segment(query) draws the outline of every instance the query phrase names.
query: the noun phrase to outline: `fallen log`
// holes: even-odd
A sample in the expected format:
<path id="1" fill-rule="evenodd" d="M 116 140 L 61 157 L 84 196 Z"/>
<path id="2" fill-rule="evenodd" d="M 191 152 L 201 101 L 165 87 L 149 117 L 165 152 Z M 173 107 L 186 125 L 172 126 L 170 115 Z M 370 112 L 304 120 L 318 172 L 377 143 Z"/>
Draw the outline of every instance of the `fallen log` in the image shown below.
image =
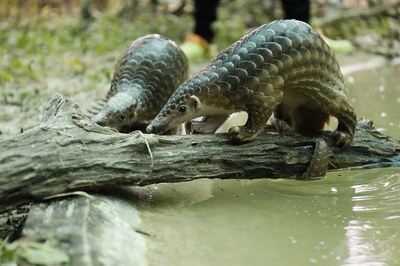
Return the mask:
<path id="1" fill-rule="evenodd" d="M 136 196 L 127 190 L 119 189 L 110 193 L 96 194 L 90 195 L 82 192 L 77 195 L 53 199 L 49 201 L 45 201 L 32 205 L 19 241 L 38 244 L 45 243 L 67 255 L 69 259 L 67 265 L 147 265 L 146 256 L 146 234 L 136 229 L 140 223 L 139 214 L 132 200 Z M 50 251 L 43 257 L 44 261 L 29 261 L 29 257 L 24 259 L 34 264 L 54 265 L 49 260 L 54 252 Z M 31 260 L 37 260 L 33 254 Z"/>
<path id="2" fill-rule="evenodd" d="M 314 144 L 317 139 L 324 139 L 332 149 L 333 153 L 329 169 L 399 166 L 400 156 L 400 143 L 376 131 L 367 123 L 359 123 L 354 142 L 349 149 L 343 150 L 333 147 L 329 131 L 314 137 L 306 137 L 297 135 L 283 136 L 268 128 L 253 141 L 237 145 L 230 143 L 224 134 L 181 136 L 158 136 L 134 132 L 130 134 L 122 134 L 108 128 L 98 126 L 90 121 L 73 102 L 59 96 L 54 98 L 44 112 L 42 121 L 39 125 L 17 136 L 0 142 L 0 207 L 0 212 L 23 204 L 40 200 L 61 193 L 73 191 L 125 185 L 144 185 L 165 182 L 180 182 L 203 178 L 238 179 L 271 178 L 291 178 L 304 172 L 308 165 L 312 156 Z"/>

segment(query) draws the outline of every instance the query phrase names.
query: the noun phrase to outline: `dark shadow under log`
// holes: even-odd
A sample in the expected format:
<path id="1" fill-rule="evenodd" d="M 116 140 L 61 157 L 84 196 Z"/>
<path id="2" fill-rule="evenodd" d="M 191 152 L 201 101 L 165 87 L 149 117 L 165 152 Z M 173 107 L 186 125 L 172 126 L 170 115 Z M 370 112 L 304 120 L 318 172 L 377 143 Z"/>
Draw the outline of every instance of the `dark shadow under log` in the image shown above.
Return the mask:
<path id="1" fill-rule="evenodd" d="M 266 178 L 290 178 L 304 172 L 309 163 L 316 138 L 324 138 L 331 147 L 330 131 L 314 137 L 292 136 L 281 136 L 267 127 L 254 141 L 238 145 L 231 144 L 223 134 L 184 136 L 159 136 L 140 133 L 122 134 L 92 123 L 73 102 L 58 96 L 52 100 L 45 112 L 39 125 L 13 138 L 0 142 L 0 207 L 0 212 L 27 203 L 35 201 L 64 192 L 98 188 L 106 186 L 135 185 L 144 185 L 163 182 L 180 182 L 200 178 L 243 179 Z M 338 169 L 352 167 L 382 167 L 399 166 L 400 156 L 400 142 L 377 132 L 366 123 L 359 123 L 353 144 L 349 149 L 343 150 L 333 147 L 330 169 Z"/>

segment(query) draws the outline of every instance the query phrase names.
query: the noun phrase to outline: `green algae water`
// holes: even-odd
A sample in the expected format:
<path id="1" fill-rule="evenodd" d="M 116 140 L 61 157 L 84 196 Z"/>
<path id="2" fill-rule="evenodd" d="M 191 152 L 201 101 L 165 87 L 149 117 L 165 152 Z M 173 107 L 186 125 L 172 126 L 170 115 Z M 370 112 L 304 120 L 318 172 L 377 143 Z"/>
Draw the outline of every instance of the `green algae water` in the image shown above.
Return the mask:
<path id="1" fill-rule="evenodd" d="M 138 189 L 146 199 L 139 205 L 142 221 L 141 229 L 149 234 L 147 243 L 148 247 L 147 257 L 150 265 L 400 265 L 400 168 L 385 168 L 366 170 L 351 170 L 330 172 L 323 180 L 309 182 L 290 180 L 197 180 L 189 183 L 173 184 L 161 184 Z M 373 120 L 377 129 L 390 136 L 400 139 L 400 89 L 399 80 L 400 66 L 382 62 L 380 66 L 370 70 L 347 72 L 345 79 L 349 86 L 349 97 L 357 112 L 359 117 L 363 116 Z"/>
<path id="2" fill-rule="evenodd" d="M 400 221 L 399 197 L 400 193 L 400 174 L 398 169 L 380 169 L 368 171 L 347 171 L 331 173 L 323 180 L 312 182 L 302 182 L 290 180 L 224 181 L 201 180 L 186 184 L 165 184 L 152 188 L 152 203 L 146 207 L 143 215 L 145 231 L 150 234 L 149 241 L 149 261 L 151 265 L 334 265 L 395 265 L 400 263 L 400 233 L 399 229 Z"/>
<path id="3" fill-rule="evenodd" d="M 376 128 L 384 134 L 400 139 L 400 58 L 395 61 L 387 62 L 377 61 L 378 66 L 374 68 L 366 70 L 354 72 L 350 72 L 346 75 L 346 71 L 343 71 L 345 75 L 345 81 L 349 89 L 349 98 L 357 113 L 359 118 L 364 117 L 373 120 Z M 365 62 L 360 65 L 365 65 L 369 62 Z"/>

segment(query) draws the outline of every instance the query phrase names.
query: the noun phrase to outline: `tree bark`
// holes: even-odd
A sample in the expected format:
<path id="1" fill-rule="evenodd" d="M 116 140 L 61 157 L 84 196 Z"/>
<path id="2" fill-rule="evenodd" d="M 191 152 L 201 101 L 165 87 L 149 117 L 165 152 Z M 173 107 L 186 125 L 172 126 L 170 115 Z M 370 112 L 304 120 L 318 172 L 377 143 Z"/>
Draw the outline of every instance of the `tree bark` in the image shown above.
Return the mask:
<path id="1" fill-rule="evenodd" d="M 108 128 L 101 127 L 91 122 L 73 102 L 59 96 L 54 98 L 44 112 L 42 121 L 39 125 L 15 137 L 0 142 L 0 208 L 0 212 L 13 208 L 19 205 L 43 199 L 50 196 L 65 192 L 123 185 L 144 185 L 163 182 L 181 182 L 201 178 L 242 179 L 267 178 L 291 178 L 304 172 L 312 156 L 314 144 L 317 138 L 325 140 L 331 148 L 333 153 L 330 164 L 330 169 L 338 169 L 352 167 L 380 167 L 399 166 L 400 156 L 400 143 L 375 131 L 368 123 L 359 123 L 353 145 L 344 151 L 333 146 L 329 131 L 314 137 L 307 137 L 296 135 L 282 136 L 268 128 L 253 141 L 237 145 L 230 143 L 224 134 L 181 136 L 158 136 L 134 132 L 130 134 L 122 134 Z"/>
<path id="2" fill-rule="evenodd" d="M 6 212 L 0 213 L 0 240 L 4 239 L 10 242 L 18 238 L 24 225 L 26 219 L 30 208 L 31 204 L 27 204 L 19 207 L 15 209 L 10 210 Z M 1 248 L 0 251 L 1 254 Z"/>
<path id="3" fill-rule="evenodd" d="M 146 233 L 141 232 L 137 229 L 140 223 L 139 213 L 132 201 L 136 196 L 128 190 L 119 189 L 107 195 L 81 193 L 77 196 L 59 198 L 41 202 L 32 206 L 22 232 L 20 240 L 39 243 L 51 243 L 54 247 L 68 255 L 69 259 L 68 265 L 147 265 L 146 256 Z"/>

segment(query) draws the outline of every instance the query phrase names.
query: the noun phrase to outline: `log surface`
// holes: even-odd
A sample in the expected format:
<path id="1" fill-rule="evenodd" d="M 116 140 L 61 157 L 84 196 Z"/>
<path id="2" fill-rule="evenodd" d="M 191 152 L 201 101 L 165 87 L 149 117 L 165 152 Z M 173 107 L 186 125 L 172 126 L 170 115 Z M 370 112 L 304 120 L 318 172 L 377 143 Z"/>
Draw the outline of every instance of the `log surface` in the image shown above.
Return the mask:
<path id="1" fill-rule="evenodd" d="M 58 249 L 63 251 L 69 258 L 69 265 L 147 265 L 146 256 L 146 236 L 136 230 L 140 222 L 139 214 L 132 202 L 132 195 L 128 195 L 126 191 L 116 191 L 119 195 L 91 195 L 84 193 L 78 196 L 53 199 L 36 204 L 32 206 L 22 232 L 21 239 L 27 241 L 33 241 L 39 243 L 45 243 L 49 240 Z"/>
<path id="2" fill-rule="evenodd" d="M 297 135 L 281 136 L 268 128 L 253 141 L 238 145 L 231 144 L 224 134 L 181 136 L 158 136 L 134 132 L 130 134 L 118 133 L 108 128 L 101 127 L 91 122 L 73 102 L 59 96 L 54 98 L 44 112 L 42 121 L 39 125 L 15 137 L 0 142 L 0 207 L 0 212 L 27 203 L 35 201 L 64 192 L 124 185 L 144 185 L 163 182 L 179 182 L 193 180 L 199 178 L 243 179 L 266 178 L 291 178 L 304 172 L 309 164 L 317 138 L 326 140 L 333 153 L 329 169 L 338 169 L 352 167 L 381 167 L 400 166 L 400 144 L 398 140 L 394 140 L 377 132 L 366 123 L 359 123 L 353 144 L 349 149 L 343 150 L 333 147 L 329 131 L 315 137 L 305 137 Z"/>

